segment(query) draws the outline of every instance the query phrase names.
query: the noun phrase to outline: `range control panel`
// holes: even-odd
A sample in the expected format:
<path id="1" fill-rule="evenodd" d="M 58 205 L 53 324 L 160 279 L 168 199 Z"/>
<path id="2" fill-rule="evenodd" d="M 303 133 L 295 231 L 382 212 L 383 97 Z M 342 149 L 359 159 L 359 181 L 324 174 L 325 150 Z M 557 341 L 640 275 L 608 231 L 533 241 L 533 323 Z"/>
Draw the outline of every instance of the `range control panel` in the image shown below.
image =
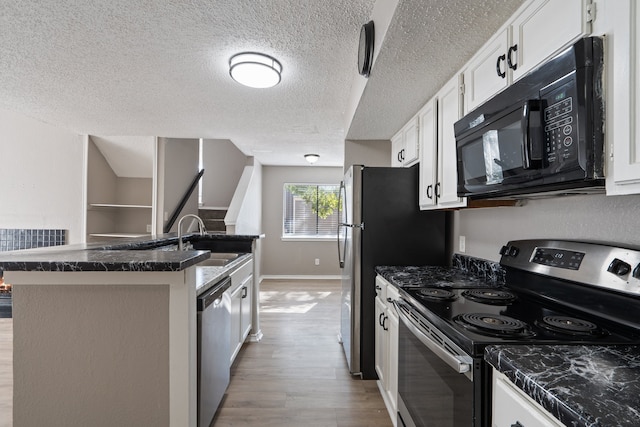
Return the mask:
<path id="1" fill-rule="evenodd" d="M 532 262 L 553 267 L 574 270 L 578 270 L 585 255 L 583 252 L 567 251 L 567 250 L 552 248 L 536 248 L 531 259 Z"/>
<path id="2" fill-rule="evenodd" d="M 640 296 L 640 249 L 632 249 L 592 243 L 555 240 L 519 240 L 508 242 L 500 251 L 501 256 L 500 265 L 532 272 L 548 276 L 615 290 Z"/>

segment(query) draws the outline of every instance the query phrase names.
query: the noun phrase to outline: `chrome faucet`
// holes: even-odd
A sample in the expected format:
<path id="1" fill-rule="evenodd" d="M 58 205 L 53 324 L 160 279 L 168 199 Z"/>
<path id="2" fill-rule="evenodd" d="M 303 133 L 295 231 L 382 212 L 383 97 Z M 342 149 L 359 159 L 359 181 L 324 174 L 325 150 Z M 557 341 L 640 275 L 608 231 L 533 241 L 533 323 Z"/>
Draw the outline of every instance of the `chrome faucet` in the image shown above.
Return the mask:
<path id="1" fill-rule="evenodd" d="M 205 235 L 206 231 L 204 223 L 202 219 L 198 216 L 194 214 L 186 214 L 179 219 L 177 230 L 178 228 L 178 249 L 183 251 L 182 230 L 182 223 L 184 219 L 189 217 L 198 221 L 200 233 L 201 236 Z"/>

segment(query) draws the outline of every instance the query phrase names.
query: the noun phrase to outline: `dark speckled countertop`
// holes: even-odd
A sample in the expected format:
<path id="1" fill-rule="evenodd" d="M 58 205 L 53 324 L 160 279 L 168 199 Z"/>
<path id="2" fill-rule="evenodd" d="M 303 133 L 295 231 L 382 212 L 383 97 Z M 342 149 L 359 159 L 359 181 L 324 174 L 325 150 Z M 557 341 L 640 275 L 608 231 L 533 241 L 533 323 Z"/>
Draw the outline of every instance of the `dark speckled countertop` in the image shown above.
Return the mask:
<path id="1" fill-rule="evenodd" d="M 68 272 L 79 271 L 180 271 L 207 259 L 210 251 L 204 250 L 187 250 L 183 251 L 169 250 L 151 250 L 166 246 L 177 244 L 177 237 L 174 233 L 142 238 L 96 243 L 58 246 L 18 251 L 0 252 L 0 270 L 7 271 L 64 271 Z M 184 240 L 235 241 L 242 241 L 251 242 L 261 236 L 241 235 L 209 234 L 203 237 L 196 234 L 189 234 L 184 236 Z"/>
<path id="2" fill-rule="evenodd" d="M 619 346 L 520 345 L 516 346 L 490 346 L 485 349 L 485 359 L 499 371 L 506 375 L 515 385 L 531 397 L 565 425 L 575 427 L 640 426 L 640 347 L 631 345 Z"/>

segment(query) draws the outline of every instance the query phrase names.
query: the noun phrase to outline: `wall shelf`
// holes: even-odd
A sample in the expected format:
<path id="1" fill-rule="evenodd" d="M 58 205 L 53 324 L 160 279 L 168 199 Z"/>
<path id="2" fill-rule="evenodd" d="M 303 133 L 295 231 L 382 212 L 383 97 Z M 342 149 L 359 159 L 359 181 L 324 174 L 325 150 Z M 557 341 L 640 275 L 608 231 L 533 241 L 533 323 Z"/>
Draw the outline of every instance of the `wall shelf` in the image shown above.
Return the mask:
<path id="1" fill-rule="evenodd" d="M 127 208 L 148 209 L 152 209 L 152 205 L 144 205 L 126 204 L 104 203 L 90 203 L 89 206 L 91 208 Z"/>

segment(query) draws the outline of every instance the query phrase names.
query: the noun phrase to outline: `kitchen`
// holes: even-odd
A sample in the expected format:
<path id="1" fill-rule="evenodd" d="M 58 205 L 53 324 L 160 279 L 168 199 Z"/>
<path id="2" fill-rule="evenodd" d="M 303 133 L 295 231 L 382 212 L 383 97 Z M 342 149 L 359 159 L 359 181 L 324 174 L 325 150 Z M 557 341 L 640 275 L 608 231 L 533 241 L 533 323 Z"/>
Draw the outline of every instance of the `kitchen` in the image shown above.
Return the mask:
<path id="1" fill-rule="evenodd" d="M 638 245 L 634 232 L 639 222 L 634 212 L 638 200 L 636 195 L 614 195 L 635 192 L 633 183 L 619 185 L 608 180 L 609 196 L 591 195 L 528 200 L 521 206 L 481 209 L 461 209 L 454 213 L 453 247 L 455 252 L 462 252 L 460 236 L 464 236 L 465 254 L 497 262 L 499 257 L 498 250 L 508 240 L 525 238 L 552 237 L 560 239 L 611 241 L 624 245 Z M 24 217 L 38 228 L 64 228 L 70 230 L 70 242 L 80 242 L 83 202 L 79 199 L 82 192 L 81 151 L 77 135 L 61 127 L 45 125 L 10 111 L 2 114 L 3 140 L 23 142 L 17 147 L 12 143 L 12 150 L 18 150 L 17 156 L 25 161 L 2 165 L 3 181 L 8 186 L 4 202 L 12 210 L 3 212 L 3 223 L 8 227 L 25 228 Z M 631 120 L 626 114 L 614 114 L 614 111 L 634 111 L 624 107 L 624 99 L 618 104 L 618 94 L 627 93 L 624 79 L 632 77 L 624 74 L 624 56 L 611 54 L 612 71 L 607 74 L 617 99 L 607 110 L 608 137 L 614 132 L 625 132 Z M 603 2 L 595 2 L 596 17 L 592 25 L 593 34 L 610 34 L 619 29 L 631 14 Z M 508 17 L 509 13 L 476 44 L 478 49 Z M 396 128 L 366 139 L 390 138 L 393 133 L 401 128 L 404 122 L 400 122 Z M 619 141 L 635 140 L 630 130 L 628 135 L 616 135 L 616 148 L 625 145 Z M 273 248 L 283 243 L 264 240 L 264 252 L 277 253 Z M 278 270 L 268 270 L 272 264 L 265 263 L 262 270 L 265 275 L 288 274 Z M 319 255 L 321 259 L 333 259 L 334 243 L 326 243 L 328 256 Z M 624 50 L 624 42 L 613 36 L 613 51 Z M 262 170 L 268 178 L 275 169 L 265 165 Z M 402 2 L 398 5 L 402 11 L 413 6 L 410 2 Z M 428 97 L 420 104 L 416 104 L 404 121 L 417 111 Z M 370 84 L 383 84 L 372 73 Z M 2 159 L 10 157 L 3 143 Z M 59 192 L 60 187 L 67 191 L 62 200 Z M 47 215 L 41 214 L 42 206 L 47 206 Z M 337 180 L 342 174 L 342 167 L 335 174 Z M 366 97 L 371 97 L 373 89 L 367 89 Z M 461 60 L 460 67 L 469 58 L 470 54 Z M 401 43 L 398 39 L 390 38 L 388 42 Z M 338 274 L 335 269 L 322 274 Z M 609 165 L 608 176 L 613 167 Z M 449 75 L 457 68 L 452 67 Z M 345 151 L 353 146 L 346 145 Z M 616 151 L 616 159 L 621 158 Z"/>

